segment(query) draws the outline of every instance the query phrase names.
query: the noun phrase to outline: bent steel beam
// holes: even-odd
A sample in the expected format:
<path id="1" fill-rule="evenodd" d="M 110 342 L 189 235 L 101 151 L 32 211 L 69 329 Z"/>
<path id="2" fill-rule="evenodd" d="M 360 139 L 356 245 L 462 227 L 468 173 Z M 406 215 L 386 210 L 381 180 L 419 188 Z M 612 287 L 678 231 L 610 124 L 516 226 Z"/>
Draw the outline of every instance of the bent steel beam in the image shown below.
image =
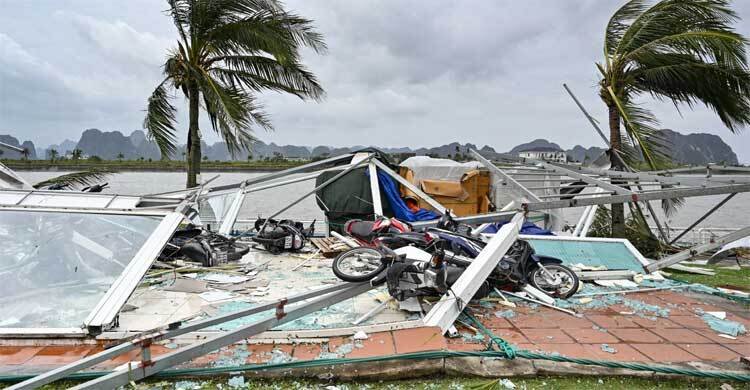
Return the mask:
<path id="1" fill-rule="evenodd" d="M 63 378 L 71 374 L 90 367 L 118 356 L 124 353 L 140 348 L 145 344 L 171 339 L 189 333 L 251 315 L 274 309 L 284 302 L 291 304 L 303 301 L 312 298 L 353 287 L 357 284 L 342 283 L 303 293 L 227 314 L 190 323 L 172 330 L 161 328 L 142 333 L 123 343 L 86 357 L 82 359 L 39 375 L 9 387 L 8 390 L 25 390 L 37 388 Z"/>
<path id="2" fill-rule="evenodd" d="M 372 155 L 369 156 L 355 164 L 351 165 L 346 169 L 332 177 L 312 190 L 306 193 L 302 196 L 288 205 L 284 207 L 267 218 L 266 221 L 260 230 L 264 230 L 263 229 L 269 221 L 302 201 L 309 196 L 315 193 L 319 190 L 326 187 L 353 170 L 368 163 L 372 159 Z"/>
<path id="3" fill-rule="evenodd" d="M 527 201 L 531 201 L 540 202 L 541 200 L 537 195 L 521 184 L 518 181 L 488 160 L 472 149 L 470 152 L 474 158 L 486 167 L 491 172 L 503 178 L 504 183 L 515 189 L 523 194 Z"/>
<path id="4" fill-rule="evenodd" d="M 490 240 L 485 247 L 466 269 L 439 302 L 435 304 L 429 313 L 425 316 L 424 321 L 427 326 L 437 326 L 441 328 L 444 334 L 450 328 L 471 299 L 496 266 L 501 258 L 505 255 L 517 238 L 524 219 L 523 213 L 516 213 L 511 222 L 504 225 L 499 230 Z"/>
<path id="5" fill-rule="evenodd" d="M 317 161 L 280 171 L 271 173 L 243 181 L 243 182 L 220 186 L 212 187 L 211 192 L 224 190 L 238 188 L 243 184 L 247 186 L 264 182 L 289 175 L 295 173 L 302 172 L 309 169 L 332 163 L 336 163 L 342 161 L 353 158 L 354 154 L 349 153 L 343 155 L 331 157 L 323 160 Z"/>
<path id="6" fill-rule="evenodd" d="M 548 209 L 576 207 L 581 207 L 591 205 L 596 205 L 642 201 L 668 199 L 680 197 L 691 197 L 715 195 L 728 194 L 736 192 L 750 192 L 750 184 L 738 184 L 734 185 L 730 185 L 706 187 L 680 188 L 674 188 L 652 191 L 636 193 L 632 195 L 613 195 L 565 200 L 527 203 L 523 206 L 530 211 L 540 211 Z"/>
<path id="7" fill-rule="evenodd" d="M 690 231 L 696 226 L 734 197 L 738 193 L 732 193 L 726 197 L 721 201 L 710 209 L 704 215 L 699 218 L 676 237 L 669 242 L 670 246 L 675 243 L 686 234 Z"/>
<path id="8" fill-rule="evenodd" d="M 649 264 L 644 267 L 648 272 L 654 272 L 659 270 L 689 259 L 698 254 L 714 249 L 718 248 L 726 244 L 748 236 L 750 236 L 750 225 L 727 235 L 716 238 L 713 242 L 692 247 Z"/>
<path id="9" fill-rule="evenodd" d="M 298 305 L 287 312 L 284 308 L 285 301 L 277 309 L 276 314 L 242 327 L 190 345 L 153 359 L 130 370 L 120 370 L 79 385 L 71 389 L 87 389 L 116 388 L 127 384 L 132 381 L 138 381 L 168 368 L 204 355 L 285 323 L 289 322 L 365 292 L 373 288 L 369 283 L 361 283 L 332 293 L 308 302 Z"/>
<path id="10" fill-rule="evenodd" d="M 434 209 L 441 214 L 445 214 L 447 210 L 444 206 L 428 195 L 416 186 L 392 170 L 387 166 L 378 160 L 373 158 L 373 163 L 380 169 L 387 174 L 425 201 Z"/>

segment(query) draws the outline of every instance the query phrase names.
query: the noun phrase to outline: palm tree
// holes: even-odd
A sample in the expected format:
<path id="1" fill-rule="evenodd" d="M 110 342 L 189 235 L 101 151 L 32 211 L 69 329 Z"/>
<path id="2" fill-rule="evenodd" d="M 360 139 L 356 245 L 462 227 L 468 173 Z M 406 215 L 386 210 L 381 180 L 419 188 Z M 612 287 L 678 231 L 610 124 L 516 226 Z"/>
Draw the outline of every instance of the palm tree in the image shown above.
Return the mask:
<path id="1" fill-rule="evenodd" d="M 83 153 L 81 149 L 77 148 L 75 148 L 71 153 L 71 159 L 74 160 L 79 160 L 82 156 Z"/>
<path id="2" fill-rule="evenodd" d="M 54 162 L 58 155 L 59 154 L 57 150 L 53 148 L 48 151 L 48 153 L 51 162 Z"/>
<path id="3" fill-rule="evenodd" d="M 600 97 L 608 107 L 609 115 L 610 139 L 614 168 L 623 169 L 621 159 L 632 162 L 640 156 L 651 169 L 656 169 L 669 160 L 667 145 L 657 129 L 658 122 L 651 112 L 639 105 L 636 100 L 639 95 L 647 94 L 657 99 L 670 101 L 676 106 L 685 105 L 690 108 L 701 103 L 713 110 L 732 133 L 750 123 L 750 74 L 745 49 L 748 41 L 734 30 L 731 24 L 739 19 L 729 5 L 729 0 L 664 0 L 654 3 L 642 0 L 631 0 L 615 12 L 607 25 L 604 43 L 604 62 L 596 64 L 602 76 L 600 83 Z M 613 236 L 622 236 L 624 229 L 624 209 L 622 204 L 612 204 Z M 625 137 L 621 132 L 621 124 L 625 130 Z"/>
<path id="4" fill-rule="evenodd" d="M 28 160 L 28 159 L 30 155 L 30 151 L 27 147 L 23 147 L 21 152 L 22 160 Z"/>
<path id="5" fill-rule="evenodd" d="M 220 134 L 232 154 L 249 148 L 254 138 L 250 127 L 273 128 L 268 118 L 256 100 L 255 93 L 265 90 L 279 91 L 293 94 L 303 99 L 321 99 L 323 91 L 315 76 L 301 64 L 299 51 L 303 47 L 308 47 L 319 53 L 326 49 L 322 36 L 313 28 L 311 21 L 286 11 L 276 0 L 168 0 L 170 14 L 179 34 L 177 46 L 169 52 L 164 68 L 164 79 L 156 88 L 148 100 L 147 114 L 143 125 L 158 145 L 163 156 L 171 156 L 176 150 L 175 128 L 176 108 L 170 101 L 169 87 L 179 90 L 188 99 L 189 119 L 187 146 L 187 187 L 195 187 L 197 175 L 200 171 L 201 153 L 199 123 L 199 107 L 204 107 L 213 130 Z"/>
<path id="6" fill-rule="evenodd" d="M 124 158 L 125 157 L 123 153 L 118 153 L 116 157 L 118 159 L 121 163 Z"/>

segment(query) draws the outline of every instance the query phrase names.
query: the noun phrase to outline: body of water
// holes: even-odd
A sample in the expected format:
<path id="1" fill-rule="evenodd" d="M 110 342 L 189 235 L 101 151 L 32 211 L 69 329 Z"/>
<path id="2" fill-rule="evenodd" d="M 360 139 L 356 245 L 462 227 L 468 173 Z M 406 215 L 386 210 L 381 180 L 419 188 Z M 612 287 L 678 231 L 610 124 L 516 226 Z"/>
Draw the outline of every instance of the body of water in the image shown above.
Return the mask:
<path id="1" fill-rule="evenodd" d="M 109 187 L 104 192 L 111 193 L 140 195 L 178 190 L 185 187 L 185 172 L 123 172 L 108 177 Z M 240 215 L 241 219 L 251 219 L 261 216 L 268 216 L 300 197 L 304 193 L 312 189 L 314 185 L 313 180 L 248 194 Z M 742 193 L 737 195 L 712 215 L 699 225 L 699 227 L 710 227 L 737 228 L 750 225 L 750 193 Z M 660 202 L 651 202 L 661 220 L 673 227 L 686 227 L 723 199 L 726 195 L 715 196 L 687 198 L 684 206 L 680 208 L 676 214 L 666 220 L 661 211 Z M 323 215 L 315 200 L 314 196 L 310 196 L 299 204 L 287 211 L 282 217 L 307 220 L 321 219 Z M 264 175 L 265 173 L 212 172 L 203 174 L 204 180 L 219 175 L 210 185 L 218 185 L 236 183 L 246 179 Z M 32 183 L 38 182 L 64 173 L 62 172 L 36 171 L 19 171 L 18 173 Z M 584 208 L 575 208 L 563 210 L 565 221 L 573 225 Z"/>

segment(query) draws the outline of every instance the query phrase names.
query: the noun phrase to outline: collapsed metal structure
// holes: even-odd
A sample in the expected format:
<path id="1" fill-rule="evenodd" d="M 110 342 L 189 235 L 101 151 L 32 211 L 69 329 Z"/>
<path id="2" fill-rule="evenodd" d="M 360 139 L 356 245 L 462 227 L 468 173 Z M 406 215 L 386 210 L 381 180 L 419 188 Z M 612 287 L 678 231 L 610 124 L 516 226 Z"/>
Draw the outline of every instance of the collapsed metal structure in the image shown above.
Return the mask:
<path id="1" fill-rule="evenodd" d="M 508 221 L 489 241 L 484 249 L 452 287 L 419 323 L 448 330 L 476 292 L 479 286 L 517 238 L 525 218 L 533 214 L 540 215 L 548 226 L 559 226 L 561 221 L 557 211 L 565 208 L 588 207 L 574 229 L 574 235 L 585 238 L 598 206 L 616 203 L 647 203 L 654 200 L 750 192 L 750 177 L 723 179 L 710 174 L 705 177 L 673 177 L 671 172 L 639 173 L 546 162 L 496 154 L 493 161 L 473 150 L 470 155 L 492 172 L 494 189 L 511 195 L 511 202 L 499 212 L 455 218 L 463 223 L 478 224 Z M 313 180 L 323 173 L 334 169 L 342 171 L 268 217 L 279 215 L 356 168 L 365 167 L 369 173 L 374 215 L 383 215 L 383 206 L 376 172 L 380 170 L 421 198 L 441 215 L 450 211 L 368 152 L 338 156 L 250 179 L 236 184 L 142 196 L 98 195 L 68 192 L 34 190 L 10 170 L 0 166 L 0 213 L 7 211 L 135 215 L 164 218 L 132 261 L 132 269 L 122 274 L 84 324 L 89 329 L 101 329 L 111 322 L 172 234 L 183 221 L 201 222 L 197 209 L 202 203 L 214 208 L 220 233 L 227 235 L 231 232 L 244 202 L 250 194 L 294 183 Z M 369 283 L 335 285 L 233 313 L 192 323 L 177 323 L 125 340 L 119 345 L 16 385 L 11 389 L 29 389 L 36 388 L 132 350 L 142 349 L 142 361 L 137 365 L 82 384 L 75 388 L 112 388 L 145 378 L 163 370 L 360 294 L 373 288 Z M 253 314 L 269 312 L 266 318 L 232 331 L 223 333 L 152 359 L 149 348 L 152 343 Z M 645 271 L 652 272 L 750 234 L 748 227 L 708 243 L 645 265 Z M 435 221 L 414 222 L 415 227 L 431 226 Z M 525 183 L 540 183 L 544 185 L 529 186 Z"/>

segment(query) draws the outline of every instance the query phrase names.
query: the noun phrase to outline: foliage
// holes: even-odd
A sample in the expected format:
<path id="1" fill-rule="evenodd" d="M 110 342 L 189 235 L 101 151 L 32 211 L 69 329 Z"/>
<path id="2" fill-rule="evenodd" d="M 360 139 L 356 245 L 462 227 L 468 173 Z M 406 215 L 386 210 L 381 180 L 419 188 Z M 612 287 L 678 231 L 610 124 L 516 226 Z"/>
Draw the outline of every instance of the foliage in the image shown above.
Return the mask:
<path id="1" fill-rule="evenodd" d="M 82 156 L 83 152 L 81 149 L 77 148 L 75 148 L 71 153 L 71 159 L 74 160 L 79 160 Z"/>
<path id="2" fill-rule="evenodd" d="M 33 187 L 39 189 L 43 188 L 56 187 L 56 189 L 71 189 L 93 185 L 98 183 L 115 173 L 114 171 L 103 169 L 92 169 L 85 171 L 72 173 L 59 176 L 42 181 L 33 185 Z"/>
<path id="3" fill-rule="evenodd" d="M 176 108 L 172 103 L 170 90 L 179 90 L 190 102 L 191 109 L 187 160 L 191 158 L 193 148 L 197 148 L 196 157 L 200 151 L 197 109 L 199 105 L 207 113 L 212 129 L 220 135 L 233 155 L 241 149 L 249 149 L 254 138 L 251 128 L 255 126 L 266 129 L 273 129 L 270 121 L 255 97 L 256 93 L 267 90 L 290 93 L 303 99 L 321 99 L 324 92 L 315 76 L 301 64 L 300 48 L 307 47 L 320 54 L 326 50 L 322 36 L 312 27 L 312 22 L 286 10 L 275 0 L 168 0 L 170 6 L 168 11 L 179 33 L 178 45 L 170 50 L 163 68 L 164 78 L 157 86 L 149 98 L 144 123 L 150 137 L 159 147 L 163 157 L 172 156 L 176 150 Z M 187 164 L 201 164 L 200 159 Z"/>
<path id="4" fill-rule="evenodd" d="M 600 96 L 611 109 L 615 109 L 626 130 L 621 150 L 628 163 L 642 157 L 651 169 L 658 169 L 668 162 L 667 146 L 657 130 L 658 122 L 651 112 L 638 104 L 637 98 L 644 94 L 660 100 L 670 101 L 677 107 L 684 105 L 690 108 L 701 103 L 713 110 L 730 131 L 735 132 L 750 123 L 750 76 L 746 54 L 747 40 L 735 31 L 732 24 L 740 19 L 729 6 L 729 0 L 663 0 L 656 3 L 643 0 L 631 0 L 616 11 L 607 24 L 604 45 L 604 62 L 596 64 L 602 75 Z"/>
<path id="5" fill-rule="evenodd" d="M 651 258 L 658 258 L 665 248 L 660 242 L 651 232 L 645 220 L 642 220 L 637 216 L 631 213 L 626 220 L 625 225 L 625 238 L 629 240 L 644 256 Z M 610 210 L 606 207 L 600 206 L 597 210 L 595 217 L 588 234 L 589 237 L 612 237 L 611 232 L 612 219 Z"/>

